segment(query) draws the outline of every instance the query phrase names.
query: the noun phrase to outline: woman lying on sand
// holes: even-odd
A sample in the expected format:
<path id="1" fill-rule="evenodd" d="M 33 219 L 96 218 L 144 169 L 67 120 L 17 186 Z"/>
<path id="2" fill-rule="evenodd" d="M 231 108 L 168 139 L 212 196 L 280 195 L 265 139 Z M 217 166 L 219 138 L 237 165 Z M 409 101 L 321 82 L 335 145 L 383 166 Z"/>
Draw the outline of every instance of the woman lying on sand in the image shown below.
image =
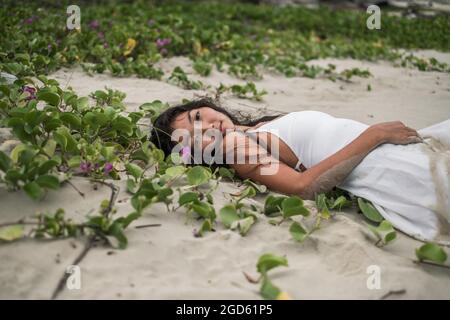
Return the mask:
<path id="1" fill-rule="evenodd" d="M 336 186 L 353 194 L 371 201 L 385 218 L 397 228 L 410 235 L 427 240 L 433 240 L 450 225 L 450 119 L 417 132 L 400 122 L 387 122 L 369 126 L 352 120 L 336 118 L 322 112 L 310 111 L 293 112 L 283 116 L 267 116 L 254 121 L 243 122 L 207 98 L 167 109 L 155 121 L 150 140 L 167 155 L 188 145 L 193 155 L 195 146 L 205 151 L 215 146 L 214 163 L 231 166 L 242 179 L 249 178 L 266 185 L 270 189 L 284 193 L 297 195 L 305 199 L 314 199 L 315 194 L 329 191 Z M 276 170 L 267 169 L 277 163 Z M 242 156 L 246 161 L 235 160 Z"/>

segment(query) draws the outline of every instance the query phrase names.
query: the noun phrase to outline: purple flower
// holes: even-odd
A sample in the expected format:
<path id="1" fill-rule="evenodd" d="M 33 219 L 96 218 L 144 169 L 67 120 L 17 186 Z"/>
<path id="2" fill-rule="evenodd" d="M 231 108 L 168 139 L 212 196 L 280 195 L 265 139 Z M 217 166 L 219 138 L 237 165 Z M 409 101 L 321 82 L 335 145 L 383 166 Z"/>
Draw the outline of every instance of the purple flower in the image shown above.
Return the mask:
<path id="1" fill-rule="evenodd" d="M 107 175 L 113 170 L 113 166 L 112 164 L 108 162 L 108 163 L 105 164 L 104 169 L 104 174 Z"/>
<path id="2" fill-rule="evenodd" d="M 164 56 L 168 54 L 168 52 L 166 48 L 162 48 L 160 51 L 160 54 Z"/>
<path id="3" fill-rule="evenodd" d="M 91 170 L 91 163 L 87 162 L 82 162 L 80 165 L 80 170 L 84 173 L 86 174 L 90 172 Z"/>
<path id="4" fill-rule="evenodd" d="M 157 39 L 155 43 L 156 43 L 156 45 L 158 48 L 164 46 L 164 43 L 162 39 Z"/>
<path id="5" fill-rule="evenodd" d="M 90 22 L 89 25 L 90 28 L 95 29 L 99 28 L 100 25 L 98 21 L 96 20 L 94 20 Z"/>
<path id="6" fill-rule="evenodd" d="M 36 91 L 36 89 L 32 87 L 28 86 L 24 86 L 23 91 L 26 92 L 31 93 L 29 94 L 34 94 Z"/>
<path id="7" fill-rule="evenodd" d="M 170 38 L 166 38 L 162 39 L 158 38 L 155 43 L 158 48 L 161 48 L 171 43 L 171 39 Z"/>
<path id="8" fill-rule="evenodd" d="M 32 17 L 28 18 L 23 21 L 25 25 L 26 24 L 31 24 L 38 19 L 38 17 L 34 15 Z"/>
<path id="9" fill-rule="evenodd" d="M 110 45 L 106 42 L 103 43 L 104 48 L 108 48 L 109 46 Z"/>
<path id="10" fill-rule="evenodd" d="M 52 48 L 52 45 L 50 44 L 48 44 L 47 48 L 50 52 Z"/>
<path id="11" fill-rule="evenodd" d="M 149 26 L 152 26 L 155 22 L 153 19 L 149 19 L 147 22 L 148 27 Z"/>
<path id="12" fill-rule="evenodd" d="M 29 94 L 27 98 L 24 100 L 28 101 L 36 99 L 36 89 L 32 87 L 28 86 L 24 86 L 23 88 L 23 92 L 27 92 Z"/>
<path id="13" fill-rule="evenodd" d="M 191 148 L 188 146 L 186 146 L 182 148 L 180 152 L 181 154 L 181 158 L 184 163 L 188 163 L 190 161 L 191 155 Z"/>
<path id="14" fill-rule="evenodd" d="M 98 32 L 97 34 L 100 39 L 104 39 L 105 37 L 104 32 L 100 32 L 102 31 Z"/>

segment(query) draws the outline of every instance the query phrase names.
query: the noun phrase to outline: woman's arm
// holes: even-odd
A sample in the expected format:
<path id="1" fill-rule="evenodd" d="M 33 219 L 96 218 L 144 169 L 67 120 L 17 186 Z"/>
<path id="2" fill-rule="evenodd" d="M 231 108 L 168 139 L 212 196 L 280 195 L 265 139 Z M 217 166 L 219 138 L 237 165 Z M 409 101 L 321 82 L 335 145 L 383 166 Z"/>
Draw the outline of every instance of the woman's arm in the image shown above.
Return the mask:
<path id="1" fill-rule="evenodd" d="M 291 194 L 295 194 L 305 199 L 314 199 L 315 195 L 322 192 L 326 192 L 343 182 L 348 175 L 361 161 L 368 153 L 382 143 L 408 144 L 421 141 L 416 131 L 399 122 L 389 122 L 375 125 L 370 127 L 366 130 L 352 142 L 337 152 L 316 165 L 301 173 L 282 163 L 272 157 L 266 163 L 248 164 L 233 164 L 231 165 L 242 178 L 250 178 L 263 184 L 272 189 L 284 193 Z M 253 147 L 249 146 L 248 142 L 239 139 L 246 139 L 243 137 L 238 137 L 238 142 L 235 152 L 245 152 L 249 154 L 256 152 Z M 278 169 L 271 175 L 265 175 L 262 170 L 269 165 L 274 165 L 276 162 Z M 247 148 L 243 150 L 244 144 Z"/>

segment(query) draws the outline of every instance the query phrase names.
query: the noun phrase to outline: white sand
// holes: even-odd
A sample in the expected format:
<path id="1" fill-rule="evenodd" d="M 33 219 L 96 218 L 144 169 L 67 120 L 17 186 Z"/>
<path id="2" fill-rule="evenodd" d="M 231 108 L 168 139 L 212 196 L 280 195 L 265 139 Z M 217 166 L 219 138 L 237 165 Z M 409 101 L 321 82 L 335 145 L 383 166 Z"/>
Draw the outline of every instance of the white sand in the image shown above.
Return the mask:
<path id="1" fill-rule="evenodd" d="M 387 297 L 397 299 L 450 298 L 450 270 L 413 263 L 414 249 L 422 244 L 399 233 L 395 242 L 381 249 L 373 245 L 375 240 L 364 225 L 360 216 L 351 210 L 338 214 L 302 244 L 295 242 L 288 232 L 289 223 L 274 227 L 262 216 L 246 237 L 225 229 L 219 224 L 216 232 L 206 234 L 205 238 L 194 238 L 192 231 L 199 226 L 198 222 L 187 223 L 183 210 L 168 214 L 164 205 L 156 204 L 146 210 L 143 217 L 131 225 L 127 232 L 129 243 L 127 250 L 113 250 L 101 247 L 93 248 L 81 262 L 82 290 L 63 290 L 58 298 L 110 298 L 155 299 L 159 298 L 226 299 L 258 299 L 258 285 L 247 283 L 242 271 L 256 276 L 255 264 L 261 254 L 269 252 L 288 257 L 289 267 L 271 271 L 273 282 L 296 299 L 333 298 L 378 299 L 390 291 L 403 291 Z M 392 120 L 401 120 L 417 129 L 450 118 L 450 75 L 392 67 L 389 63 L 370 63 L 351 60 L 327 59 L 313 62 L 322 65 L 333 62 L 339 69 L 351 67 L 369 68 L 374 77 L 366 79 L 355 78 L 349 83 L 322 79 L 288 78 L 277 75 L 264 74 L 264 80 L 256 81 L 258 89 L 266 89 L 269 93 L 262 102 L 253 102 L 224 95 L 224 106 L 256 112 L 284 112 L 312 109 L 369 123 Z M 65 269 L 83 249 L 83 240 L 67 240 L 41 241 L 26 239 L 14 243 L 0 245 L 0 298 L 50 298 Z M 110 190 L 102 185 L 96 191 L 84 178 L 74 178 L 73 183 L 87 195 L 83 199 L 69 186 L 49 193 L 43 202 L 34 202 L 21 192 L 10 193 L 0 189 L 0 223 L 15 221 L 39 211 L 53 211 L 60 207 L 65 209 L 68 216 L 78 220 L 97 210 L 101 200 L 109 198 Z M 79 69 L 59 71 L 53 75 L 63 85 L 71 85 L 80 96 L 107 86 L 127 93 L 126 103 L 132 111 L 143 103 L 158 99 L 174 104 L 203 91 L 187 91 L 164 82 L 133 78 L 114 78 L 107 75 L 88 76 Z M 213 86 L 243 82 L 215 70 L 209 78 L 193 77 Z M 381 290 L 369 290 L 366 285 L 368 275 L 366 271 L 371 264 L 381 267 Z M 227 193 L 234 192 L 239 188 L 229 183 L 223 183 L 215 193 L 216 209 L 220 209 L 227 201 Z M 123 181 L 117 183 L 122 188 L 117 201 L 118 216 L 132 211 Z M 189 61 L 184 58 L 175 58 L 161 64 L 167 71 L 178 65 L 190 72 Z M 138 229 L 134 226 L 160 222 L 161 227 Z M 428 55 L 439 54 L 439 58 L 450 60 L 450 54 L 424 52 Z M 0 134 L 0 144 L 9 139 L 6 135 Z M 260 196 L 253 200 L 261 204 L 265 198 Z M 369 83 L 373 91 L 366 91 Z"/>

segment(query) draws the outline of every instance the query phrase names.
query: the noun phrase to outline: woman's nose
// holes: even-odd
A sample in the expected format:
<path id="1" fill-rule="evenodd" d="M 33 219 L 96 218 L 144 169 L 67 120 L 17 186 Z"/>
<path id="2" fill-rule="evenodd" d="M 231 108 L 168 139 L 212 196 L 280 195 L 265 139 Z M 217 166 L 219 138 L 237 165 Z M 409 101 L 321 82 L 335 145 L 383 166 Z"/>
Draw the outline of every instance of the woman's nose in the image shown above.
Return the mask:
<path id="1" fill-rule="evenodd" d="M 202 133 L 204 133 L 208 130 L 210 129 L 214 129 L 214 124 L 212 123 L 202 123 Z"/>

